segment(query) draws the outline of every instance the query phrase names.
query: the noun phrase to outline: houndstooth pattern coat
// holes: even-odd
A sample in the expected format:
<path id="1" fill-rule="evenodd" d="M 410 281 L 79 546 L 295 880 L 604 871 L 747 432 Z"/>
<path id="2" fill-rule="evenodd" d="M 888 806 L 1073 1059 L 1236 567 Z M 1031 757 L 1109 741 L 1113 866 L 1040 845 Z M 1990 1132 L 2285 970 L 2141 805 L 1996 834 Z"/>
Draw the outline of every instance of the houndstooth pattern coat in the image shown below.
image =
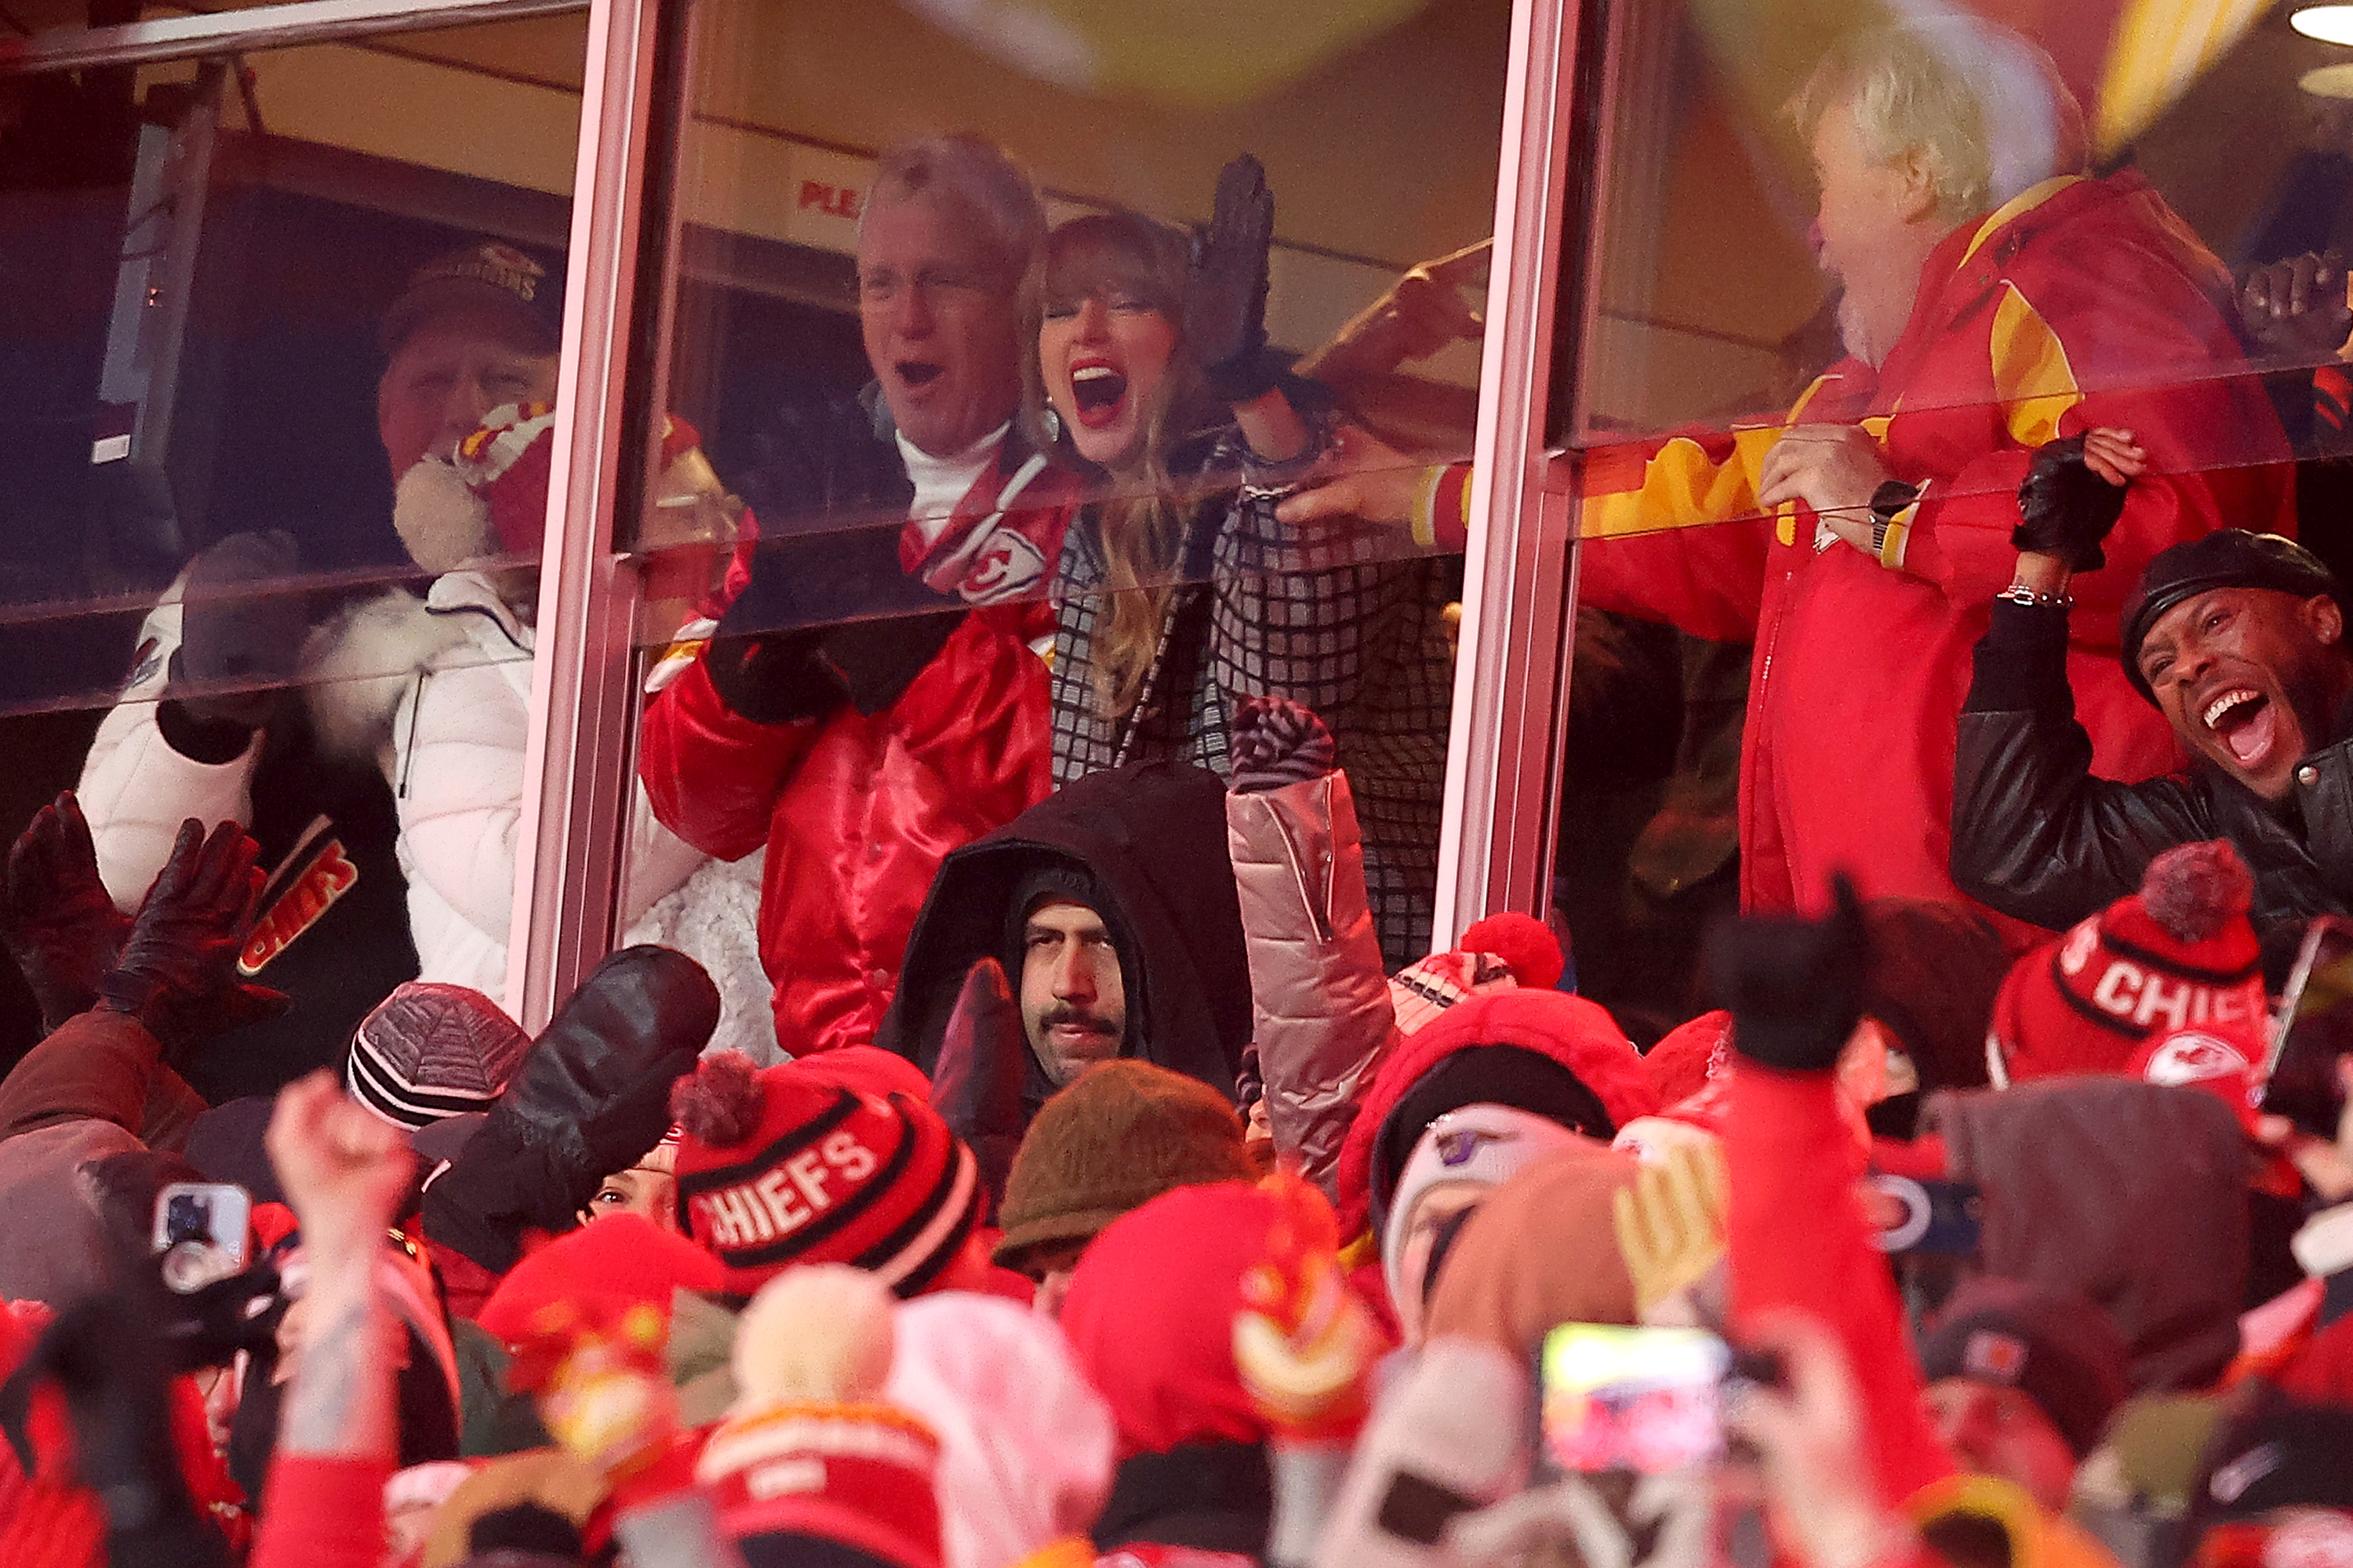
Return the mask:
<path id="1" fill-rule="evenodd" d="M 1178 553 L 1177 587 L 1163 620 L 1160 641 L 1135 709 L 1121 718 L 1107 716 L 1096 691 L 1093 641 L 1098 617 L 1108 613 L 1101 509 L 1089 507 L 1068 532 L 1053 589 L 1058 620 L 1050 686 L 1055 786 L 1127 762 L 1175 758 L 1229 775 L 1229 729 L 1235 707 L 1245 697 L 1277 694 L 1314 709 L 1331 728 L 1360 812 L 1368 891 L 1386 962 L 1392 970 L 1426 954 L 1430 938 L 1452 676 L 1443 618 L 1449 581 L 1444 560 L 1418 553 L 1401 534 L 1353 522 L 1298 528 L 1278 522 L 1273 510 L 1309 466 L 1304 460 L 1272 469 L 1253 461 L 1236 430 L 1217 440 L 1202 471 L 1233 473 L 1238 482 L 1195 505 Z"/>

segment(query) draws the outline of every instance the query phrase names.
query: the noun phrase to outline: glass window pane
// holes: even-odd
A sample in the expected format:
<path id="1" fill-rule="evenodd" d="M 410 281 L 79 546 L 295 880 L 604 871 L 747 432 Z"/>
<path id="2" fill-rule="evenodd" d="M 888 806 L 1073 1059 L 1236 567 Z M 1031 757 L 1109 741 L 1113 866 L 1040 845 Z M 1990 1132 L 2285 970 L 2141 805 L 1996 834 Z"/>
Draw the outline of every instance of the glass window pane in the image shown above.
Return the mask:
<path id="1" fill-rule="evenodd" d="M 108 895 L 135 909 L 185 817 L 248 825 L 269 881 L 244 960 L 253 982 L 290 995 L 286 1016 L 240 1028 L 197 1054 L 187 1075 L 208 1098 L 264 1092 L 309 1065 L 341 1063 L 354 1023 L 397 982 L 417 975 L 502 993 L 545 476 L 527 452 L 455 450 L 495 406 L 553 396 L 586 26 L 577 16 L 10 80 L 0 90 L 63 118 L 15 117 L 0 132 L 0 270 L 15 307 L 0 340 L 0 445 L 19 465 L 0 503 L 0 720 L 16 758 L 3 827 L 11 836 L 58 789 L 79 788 Z M 66 129 L 82 155 L 58 164 L 44 154 Z"/>
<path id="2" fill-rule="evenodd" d="M 2108 879 L 2000 862 L 1994 797 L 2019 779 L 1972 772 L 1969 712 L 2024 705 L 1971 662 L 2011 584 L 2070 596 L 2065 652 L 2035 667 L 2071 694 L 2096 778 L 2137 783 L 2190 764 L 2230 771 L 2221 741 L 2146 700 L 2119 650 L 2147 628 L 2126 612 L 2142 574 L 2164 550 L 2226 528 L 2295 533 L 2326 561 L 2352 561 L 2337 503 L 2346 287 L 2337 245 L 2346 154 L 2337 48 L 2296 37 L 2283 13 L 2215 6 L 2179 28 L 2145 8 L 1961 6 L 1935 17 L 1854 0 L 1608 6 L 1609 62 L 1595 101 L 1605 152 L 1582 222 L 1554 439 L 1577 450 L 1578 643 L 1556 886 L 1595 993 L 1667 1026 L 1695 1012 L 1694 936 L 1715 909 L 1815 907 L 1842 869 L 1872 901 L 1924 901 L 1981 929 L 1986 970 L 2130 889 L 2150 851 L 2096 838 Z M 2046 443 L 2105 429 L 2131 435 L 2120 514 L 2097 554 L 2054 520 L 2102 512 L 2021 484 L 2067 458 Z M 1986 987 L 1951 1037 L 1927 1045 L 1942 1083 L 1980 1078 Z"/>
<path id="3" fill-rule="evenodd" d="M 1487 1 L 1259 7 L 1241 39 L 1131 7 L 1113 23 L 1071 8 L 1049 28 L 963 22 L 931 5 L 842 9 L 795 0 L 707 0 L 694 12 L 688 113 L 679 133 L 678 242 L 658 389 L 670 433 L 632 535 L 647 586 L 640 633 L 654 656 L 641 768 L 663 821 L 712 854 L 765 853 L 762 940 L 784 1049 L 798 1051 L 873 1037 L 904 975 L 934 1024 L 978 949 L 909 934 L 944 854 L 1107 769 L 1163 760 L 1205 768 L 1178 858 L 1224 857 L 1219 789 L 1235 767 L 1235 705 L 1256 694 L 1293 698 L 1322 713 L 1353 786 L 1374 898 L 1366 951 L 1391 969 L 1427 949 L 1452 667 L 1451 606 L 1461 595 L 1461 504 L 1474 416 L 1510 7 Z M 1260 176 L 1272 202 L 1266 239 L 1250 241 L 1244 188 Z M 1239 1033 L 1187 1067 L 1230 1083 Z M 1239 972 L 1188 1006 L 1248 1007 Z M 1223 170 L 1237 230 L 1196 239 L 1215 217 Z M 1278 517 L 1277 507 L 1311 492 L 1331 518 Z M 1198 892 L 1170 907 L 1181 924 L 1200 925 Z M 675 461 L 691 433 L 709 468 Z"/>

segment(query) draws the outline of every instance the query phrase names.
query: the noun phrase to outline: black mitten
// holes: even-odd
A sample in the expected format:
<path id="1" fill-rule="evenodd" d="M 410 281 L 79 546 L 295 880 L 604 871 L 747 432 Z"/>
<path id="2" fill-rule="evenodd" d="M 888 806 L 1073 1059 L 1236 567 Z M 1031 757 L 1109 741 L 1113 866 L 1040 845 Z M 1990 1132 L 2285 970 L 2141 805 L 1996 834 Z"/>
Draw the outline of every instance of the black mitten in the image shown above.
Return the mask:
<path id="1" fill-rule="evenodd" d="M 633 1165 L 659 1142 L 670 1126 L 669 1096 L 672 1082 L 690 1072 L 720 1021 L 721 999 L 707 974 L 687 955 L 659 947 L 639 945 L 608 956 L 568 1000 L 537 1041 L 481 1127 L 446 1171 L 425 1190 L 427 1232 L 493 1271 L 511 1267 L 518 1255 L 521 1228 L 567 1229 L 606 1176 Z"/>
<path id="2" fill-rule="evenodd" d="M 97 1004 L 99 981 L 113 966 L 132 922 L 115 907 L 100 877 L 91 833 L 72 791 L 37 811 L 7 856 L 5 888 L 0 888 L 0 940 L 16 962 L 41 1009 L 45 1031 L 53 1032 L 69 1019 Z"/>
<path id="3" fill-rule="evenodd" d="M 1261 162 L 1246 153 L 1230 161 L 1220 172 L 1210 225 L 1197 235 L 1184 303 L 1184 334 L 1212 390 L 1229 405 L 1251 401 L 1277 385 L 1274 372 L 1266 361 L 1264 320 L 1274 204 Z"/>
<path id="4" fill-rule="evenodd" d="M 2105 565 L 2103 543 L 2121 515 L 2127 487 L 2109 482 L 2084 462 L 2084 436 L 2078 435 L 2048 441 L 2037 449 L 2018 493 L 2021 520 L 2012 532 L 2012 545 L 2020 551 L 2056 556 L 2076 573 L 2094 570 Z"/>
<path id="5" fill-rule="evenodd" d="M 1281 697 L 1252 697 L 1238 706 L 1229 751 L 1232 789 L 1236 793 L 1260 792 L 1320 778 L 1335 770 L 1335 739 L 1322 719 L 1304 705 Z"/>
<path id="6" fill-rule="evenodd" d="M 839 679 L 818 657 L 819 635 L 815 630 L 788 632 L 729 635 L 723 623 L 702 657 L 713 688 L 731 711 L 758 724 L 786 724 L 823 717 L 842 704 L 849 694 Z"/>
<path id="7" fill-rule="evenodd" d="M 820 652 L 822 660 L 858 713 L 868 717 L 884 711 L 897 701 L 963 623 L 965 613 L 961 609 L 909 617 L 877 618 L 845 623 L 825 630 Z"/>
<path id="8" fill-rule="evenodd" d="M 1833 908 L 1820 921 L 1785 916 L 1745 917 L 1719 927 L 1707 946 L 1706 969 L 1710 999 L 1734 1012 L 1733 1044 L 1740 1055 L 1764 1066 L 1792 1072 L 1827 1071 L 1834 1065 L 1861 1018 L 1870 949 L 1859 900 L 1851 882 L 1842 874 L 1833 880 Z"/>
<path id="9" fill-rule="evenodd" d="M 193 818 L 183 824 L 169 859 L 133 920 L 113 967 L 100 979 L 99 990 L 105 1007 L 137 1017 L 172 1056 L 235 1028 L 282 1013 L 290 1003 L 284 993 L 241 980 L 237 968 L 263 881 L 255 864 L 257 847 L 234 821 L 223 821 L 207 836 Z"/>
<path id="10" fill-rule="evenodd" d="M 993 1215 L 1001 1202 L 1012 1160 L 1026 1128 L 1021 1100 L 1028 1072 L 1028 1041 L 1020 1012 L 1002 966 L 994 959 L 982 959 L 968 972 L 945 1029 L 941 1051 L 934 1071 L 931 1102 L 950 1128 L 974 1150 L 989 1196 L 988 1213 Z"/>

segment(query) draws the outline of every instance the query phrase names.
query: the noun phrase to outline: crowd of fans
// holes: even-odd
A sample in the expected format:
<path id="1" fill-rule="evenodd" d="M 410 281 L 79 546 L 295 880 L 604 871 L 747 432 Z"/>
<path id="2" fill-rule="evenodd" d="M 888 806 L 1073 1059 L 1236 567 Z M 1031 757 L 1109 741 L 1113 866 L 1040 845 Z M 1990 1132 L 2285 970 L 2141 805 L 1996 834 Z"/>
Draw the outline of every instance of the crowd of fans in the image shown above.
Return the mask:
<path id="1" fill-rule="evenodd" d="M 1198 236 L 1128 211 L 1049 224 L 1027 178 L 977 136 L 910 143 L 881 158 L 859 234 L 867 393 L 786 411 L 752 469 L 722 479 L 682 419 L 664 429 L 642 546 L 649 612 L 682 628 L 649 677 L 620 924 L 628 935 L 534 1038 L 501 1012 L 555 362 L 541 269 L 489 241 L 430 263 L 385 317 L 379 409 L 403 538 L 430 586 L 296 615 L 290 540 L 237 535 L 204 551 L 154 614 L 77 790 L 40 810 L 6 858 L 0 927 L 47 1031 L 0 1084 L 0 1563 L 337 1568 L 1345 1568 L 1544 1563 L 1822 1568 L 2346 1568 L 2353 1563 L 2353 669 L 2347 584 L 2297 542 L 2292 453 L 2344 388 L 2342 261 L 2309 256 L 2233 280 L 2137 175 L 2088 173 L 2080 113 L 2039 51 L 2001 28 L 1945 19 L 1844 40 L 1799 94 L 1845 351 L 1772 429 L 1681 436 L 1595 464 L 1584 494 L 1588 600 L 1757 650 L 1742 734 L 1737 819 L 1744 910 L 1694 955 L 1709 1008 L 1638 1047 L 1540 919 L 1499 913 L 1429 951 L 1451 658 L 1445 548 L 1463 545 L 1468 466 L 1418 464 L 1373 435 L 1381 375 L 1479 323 L 1428 270 L 1287 371 L 1263 328 L 1274 199 L 1254 158 L 1229 164 Z"/>

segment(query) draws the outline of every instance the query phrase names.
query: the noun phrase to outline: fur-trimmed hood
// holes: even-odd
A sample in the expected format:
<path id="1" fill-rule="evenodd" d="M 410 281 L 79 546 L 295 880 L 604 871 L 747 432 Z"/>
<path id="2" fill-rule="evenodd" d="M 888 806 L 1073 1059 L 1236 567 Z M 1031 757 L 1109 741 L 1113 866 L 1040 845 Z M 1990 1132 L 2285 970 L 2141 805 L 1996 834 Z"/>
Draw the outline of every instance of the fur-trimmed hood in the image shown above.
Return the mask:
<path id="1" fill-rule="evenodd" d="M 470 630 L 459 617 L 435 613 L 426 599 L 402 588 L 350 605 L 314 629 L 306 641 L 300 668 L 315 735 L 331 756 L 375 758 L 389 741 L 392 724 L 403 694 L 419 675 L 468 641 Z"/>

